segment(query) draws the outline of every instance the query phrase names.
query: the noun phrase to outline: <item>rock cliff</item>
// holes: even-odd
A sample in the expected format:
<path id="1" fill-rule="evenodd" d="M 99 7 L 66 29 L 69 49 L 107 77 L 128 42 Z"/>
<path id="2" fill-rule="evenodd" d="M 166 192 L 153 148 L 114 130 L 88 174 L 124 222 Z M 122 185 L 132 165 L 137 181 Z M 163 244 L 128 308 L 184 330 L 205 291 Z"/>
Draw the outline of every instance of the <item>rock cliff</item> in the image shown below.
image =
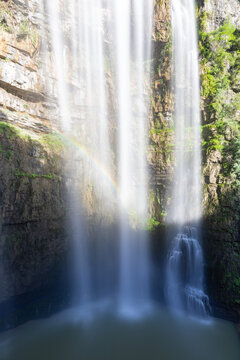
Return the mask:
<path id="1" fill-rule="evenodd" d="M 204 191 L 203 195 L 205 255 L 206 253 L 208 287 L 214 306 L 223 306 L 239 314 L 240 284 L 240 196 L 239 188 L 240 182 L 240 61 L 239 53 L 240 47 L 239 37 L 240 33 L 240 3 L 236 0 L 228 1 L 224 0 L 220 1 L 209 0 L 200 2 L 199 13 L 199 40 L 201 75 L 203 156 L 203 175 Z"/>
<path id="2" fill-rule="evenodd" d="M 66 241 L 63 235 L 64 203 L 64 183 L 62 175 L 62 163 L 63 149 L 61 139 L 52 133 L 53 126 L 57 111 L 54 93 L 54 88 L 50 96 L 46 88 L 46 77 L 43 60 L 43 41 L 40 35 L 40 28 L 41 20 L 37 1 L 26 1 L 10 0 L 0 2 L 0 165 L 0 302 L 12 296 L 44 286 L 51 281 L 50 274 L 62 260 L 66 245 Z M 49 76 L 49 88 L 53 87 L 54 79 Z"/>
<path id="3" fill-rule="evenodd" d="M 167 207 L 169 200 L 169 191 L 171 184 L 173 173 L 173 152 L 174 148 L 173 141 L 173 121 L 172 117 L 173 105 L 173 96 L 171 86 L 171 10 L 169 0 L 159 1 L 155 2 L 154 17 L 153 40 L 153 58 L 152 81 L 152 91 L 151 98 L 152 112 L 150 120 L 149 148 L 148 159 L 150 168 L 151 178 L 150 196 L 149 198 L 151 218 L 149 224 L 149 229 L 154 231 L 154 228 L 164 224 L 165 220 Z"/>

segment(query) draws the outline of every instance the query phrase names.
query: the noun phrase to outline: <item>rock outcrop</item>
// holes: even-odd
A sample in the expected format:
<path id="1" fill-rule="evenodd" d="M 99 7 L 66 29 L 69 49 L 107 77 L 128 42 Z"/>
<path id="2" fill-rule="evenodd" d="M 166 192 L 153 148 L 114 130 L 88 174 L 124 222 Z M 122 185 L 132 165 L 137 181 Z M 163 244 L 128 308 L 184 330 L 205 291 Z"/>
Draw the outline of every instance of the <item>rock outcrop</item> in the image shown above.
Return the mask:
<path id="1" fill-rule="evenodd" d="M 56 102 L 54 91 L 54 78 L 48 75 L 48 89 L 51 89 L 51 95 L 48 94 L 44 58 L 43 54 L 44 48 L 44 41 L 41 37 L 41 16 L 39 10 L 37 1 L 16 1 L 10 0 L 0 2 L 0 34 L 1 38 L 0 47 L 0 104 L 2 113 L 0 118 L 4 119 L 4 114 L 6 114 L 9 122 L 13 121 L 15 125 L 35 131 L 41 130 L 48 131 L 49 126 L 51 128 L 57 113 Z"/>
<path id="2" fill-rule="evenodd" d="M 239 9 L 240 5 L 238 0 L 202 0 L 198 1 L 202 7 L 202 11 L 205 11 L 208 15 L 208 19 L 206 24 L 207 28 L 206 30 L 209 32 L 216 30 L 221 26 L 224 20 L 230 20 L 235 27 L 239 28 L 240 20 L 240 14 Z"/>

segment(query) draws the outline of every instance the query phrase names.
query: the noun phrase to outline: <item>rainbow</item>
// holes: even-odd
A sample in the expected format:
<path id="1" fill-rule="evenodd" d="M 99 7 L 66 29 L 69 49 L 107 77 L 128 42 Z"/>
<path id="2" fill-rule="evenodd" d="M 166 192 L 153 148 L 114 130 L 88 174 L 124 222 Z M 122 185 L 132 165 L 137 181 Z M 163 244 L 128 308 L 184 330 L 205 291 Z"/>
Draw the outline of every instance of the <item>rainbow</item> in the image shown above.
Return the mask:
<path id="1" fill-rule="evenodd" d="M 57 131 L 54 131 L 54 134 L 58 135 L 62 140 L 75 147 L 79 149 L 82 155 L 84 156 L 92 162 L 96 168 L 108 181 L 117 194 L 119 194 L 119 187 L 115 179 L 114 178 L 107 170 L 98 158 L 93 155 L 84 145 L 78 142 L 74 139 L 70 137 L 67 136 L 61 132 Z"/>

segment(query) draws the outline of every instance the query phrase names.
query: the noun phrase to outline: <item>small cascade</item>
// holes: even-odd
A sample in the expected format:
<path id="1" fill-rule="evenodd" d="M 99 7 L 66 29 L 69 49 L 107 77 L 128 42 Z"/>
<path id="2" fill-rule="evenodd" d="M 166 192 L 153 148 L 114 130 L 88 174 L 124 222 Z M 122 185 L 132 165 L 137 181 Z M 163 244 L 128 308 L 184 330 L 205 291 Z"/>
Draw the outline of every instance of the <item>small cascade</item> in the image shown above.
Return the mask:
<path id="1" fill-rule="evenodd" d="M 171 307 L 178 309 L 183 309 L 192 314 L 197 314 L 203 317 L 206 317 L 210 309 L 209 301 L 207 296 L 203 290 L 203 273 L 202 269 L 203 263 L 203 258 L 202 249 L 198 240 L 197 232 L 196 228 L 186 226 L 175 236 L 169 256 L 167 271 L 168 286 L 167 291 L 168 301 Z"/>
<path id="2" fill-rule="evenodd" d="M 200 128 L 201 124 L 200 107 L 200 83 L 198 57 L 197 29 L 195 13 L 195 0 L 172 0 L 172 26 L 173 48 L 173 84 L 175 96 L 175 163 L 174 180 L 171 204 L 168 213 L 168 223 L 175 227 L 177 235 L 170 238 L 171 246 L 167 263 L 166 294 L 168 304 L 175 309 L 184 310 L 193 315 L 206 316 L 209 311 L 209 305 L 208 298 L 203 289 L 203 256 L 198 229 L 201 219 L 201 135 Z"/>

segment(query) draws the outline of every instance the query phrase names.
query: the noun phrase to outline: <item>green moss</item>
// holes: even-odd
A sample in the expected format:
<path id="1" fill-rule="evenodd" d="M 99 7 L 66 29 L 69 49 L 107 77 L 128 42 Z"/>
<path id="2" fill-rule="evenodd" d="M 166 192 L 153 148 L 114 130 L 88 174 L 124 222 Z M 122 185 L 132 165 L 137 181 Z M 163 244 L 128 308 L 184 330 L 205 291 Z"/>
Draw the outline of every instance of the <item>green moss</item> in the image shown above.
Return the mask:
<path id="1" fill-rule="evenodd" d="M 10 125 L 10 124 L 3 122 L 0 121 L 0 134 L 4 134 L 9 139 L 10 139 L 17 136 L 17 130 L 13 127 L 15 126 Z"/>
<path id="2" fill-rule="evenodd" d="M 0 139 L 3 138 L 8 139 L 8 141 L 1 142 L 0 147 L 0 155 L 2 154 L 8 162 L 12 162 L 15 156 L 16 161 L 19 161 L 16 152 L 22 142 L 25 142 L 25 149 L 37 149 L 37 152 L 35 156 L 39 159 L 44 159 L 52 168 L 56 168 L 56 164 L 63 149 L 66 144 L 61 135 L 55 134 L 45 134 L 36 138 L 33 137 L 19 129 L 9 124 L 4 122 L 0 122 Z M 14 178 L 16 179 L 21 177 L 31 179 L 40 178 L 53 179 L 57 177 L 52 173 L 40 174 L 32 173 L 17 169 L 13 175 Z M 21 139 L 21 142 L 16 142 L 17 138 Z M 29 154 L 33 154 L 31 150 Z"/>
<path id="3" fill-rule="evenodd" d="M 160 222 L 154 217 L 153 217 L 149 219 L 147 223 L 147 230 L 153 232 L 151 231 L 155 231 L 160 225 Z"/>
<path id="4" fill-rule="evenodd" d="M 0 122 L 0 136 L 1 134 L 6 137 L 8 138 L 6 139 L 12 140 L 18 135 L 16 129 L 12 126 L 6 123 L 2 122 Z M 9 142 L 5 148 L 1 143 L 0 146 L 0 152 L 5 158 L 7 160 L 10 162 L 12 162 L 14 153 L 13 149 L 13 145 Z"/>
<path id="5" fill-rule="evenodd" d="M 30 135 L 25 133 L 24 131 L 19 128 L 18 128 L 11 124 L 4 122 L 0 121 L 0 134 L 2 134 L 10 140 L 17 137 L 28 141 L 32 140 L 31 136 Z"/>
<path id="6" fill-rule="evenodd" d="M 48 146 L 51 150 L 56 151 L 62 151 L 66 145 L 66 141 L 64 139 L 60 134 L 52 133 L 51 134 L 47 134 L 45 135 L 41 138 L 41 142 Z"/>
<path id="7" fill-rule="evenodd" d="M 12 149 L 6 149 L 8 150 L 3 149 L 2 145 L 0 143 L 0 154 L 4 154 L 3 155 L 7 161 L 8 160 L 10 162 L 12 162 L 13 154 L 13 153 Z"/>
<path id="8" fill-rule="evenodd" d="M 162 40 L 162 33 L 160 31 L 156 31 L 155 34 L 154 41 L 158 41 L 161 42 Z M 171 34 L 171 22 L 165 22 L 165 25 L 164 23 L 166 30 L 166 32 L 169 34 Z M 158 0 L 160 1 L 156 1 L 155 5 L 156 7 L 157 3 L 161 3 L 162 0 Z"/>
<path id="9" fill-rule="evenodd" d="M 160 225 L 164 225 L 166 216 L 167 215 L 166 210 L 167 207 L 169 202 L 169 198 L 166 198 L 166 187 L 163 183 L 161 186 L 150 190 L 149 197 L 149 202 L 151 217 L 148 221 L 148 222 L 147 226 L 148 230 L 153 230 Z"/>
<path id="10" fill-rule="evenodd" d="M 160 135 L 165 138 L 167 136 L 170 134 L 173 134 L 174 130 L 173 128 L 163 127 L 165 128 L 155 128 L 150 130 L 151 134 L 155 134 Z"/>
<path id="11" fill-rule="evenodd" d="M 51 173 L 47 174 L 43 174 L 27 173 L 23 172 L 18 169 L 16 169 L 15 174 L 16 177 L 18 178 L 25 177 L 30 179 L 41 178 L 52 179 L 56 178 L 56 175 L 55 175 Z"/>
<path id="12" fill-rule="evenodd" d="M 239 288 L 240 291 L 240 277 L 235 277 L 233 280 L 233 284 L 238 288 Z"/>

